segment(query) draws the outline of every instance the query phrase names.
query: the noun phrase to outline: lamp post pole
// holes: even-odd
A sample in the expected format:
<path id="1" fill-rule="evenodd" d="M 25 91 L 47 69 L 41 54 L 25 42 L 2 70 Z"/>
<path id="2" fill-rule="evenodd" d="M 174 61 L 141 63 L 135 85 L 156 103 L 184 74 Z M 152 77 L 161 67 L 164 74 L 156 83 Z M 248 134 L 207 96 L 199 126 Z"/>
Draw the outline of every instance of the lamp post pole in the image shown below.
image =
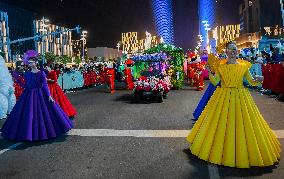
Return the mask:
<path id="1" fill-rule="evenodd" d="M 206 48 L 209 52 L 210 51 L 209 46 L 209 34 L 208 33 L 210 29 L 211 31 L 211 28 L 209 28 L 210 24 L 209 25 L 207 20 L 202 21 L 203 25 L 204 23 L 204 28 L 206 32 Z"/>
<path id="2" fill-rule="evenodd" d="M 86 36 L 87 32 L 88 31 L 82 31 L 81 37 L 80 41 L 81 39 L 83 43 L 82 48 L 83 46 L 82 53 L 82 63 L 85 63 L 85 48 L 86 40 L 87 34 Z"/>

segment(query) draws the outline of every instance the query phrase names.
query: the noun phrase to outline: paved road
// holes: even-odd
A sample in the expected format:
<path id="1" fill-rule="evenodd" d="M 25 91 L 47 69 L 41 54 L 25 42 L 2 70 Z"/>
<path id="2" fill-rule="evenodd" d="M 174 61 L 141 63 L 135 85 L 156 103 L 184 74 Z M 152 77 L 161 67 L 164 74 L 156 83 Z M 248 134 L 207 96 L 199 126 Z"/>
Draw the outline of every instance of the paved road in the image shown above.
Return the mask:
<path id="1" fill-rule="evenodd" d="M 218 167 L 199 160 L 192 156 L 188 150 L 188 145 L 184 137 L 179 137 L 173 131 L 173 136 L 167 137 L 154 132 L 159 130 L 182 131 L 182 136 L 188 130 L 192 128 L 192 113 L 203 92 L 198 92 L 186 87 L 184 90 L 172 91 L 164 103 L 136 104 L 132 102 L 132 91 L 118 91 L 114 94 L 110 94 L 91 89 L 69 93 L 68 96 L 80 114 L 74 120 L 76 129 L 67 135 L 51 141 L 31 143 L 16 143 L 19 146 L 14 147 L 15 143 L 0 139 L 0 178 L 124 178 L 228 178 L 243 177 L 252 178 L 256 177 L 265 178 L 284 178 L 284 163 L 282 159 L 278 166 L 261 169 L 255 168 L 243 170 L 224 167 Z M 262 95 L 256 92 L 252 92 L 254 98 L 261 111 L 273 130 L 284 130 L 284 103 Z M 135 137 L 131 137 L 134 130 L 139 135 Z M 284 146 L 284 138 L 279 139 Z M 154 133 L 149 134 L 149 130 L 153 129 Z"/>

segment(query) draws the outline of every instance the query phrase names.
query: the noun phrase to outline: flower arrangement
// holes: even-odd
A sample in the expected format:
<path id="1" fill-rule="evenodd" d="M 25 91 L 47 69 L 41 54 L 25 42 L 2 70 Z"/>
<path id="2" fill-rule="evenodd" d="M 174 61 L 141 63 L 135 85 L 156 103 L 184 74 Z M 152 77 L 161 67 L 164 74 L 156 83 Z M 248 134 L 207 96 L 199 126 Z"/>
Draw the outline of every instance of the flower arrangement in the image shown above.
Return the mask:
<path id="1" fill-rule="evenodd" d="M 141 54 L 132 56 L 131 59 L 135 61 L 154 61 L 152 62 L 159 61 L 165 61 L 167 59 L 167 55 L 164 53 L 156 53 L 152 54 Z"/>
<path id="2" fill-rule="evenodd" d="M 167 93 L 169 92 L 171 87 L 170 78 L 169 76 L 164 77 L 164 79 L 160 79 L 153 76 L 149 77 L 145 77 L 143 76 L 139 78 L 134 84 L 135 87 L 134 90 L 139 91 L 144 91 L 148 92 L 151 91 L 155 92 L 160 91 L 164 91 L 162 92 Z"/>
<path id="3" fill-rule="evenodd" d="M 184 78 L 185 76 L 183 66 L 185 58 L 182 49 L 169 44 L 161 43 L 145 51 L 145 55 L 146 54 L 165 53 L 170 60 L 168 60 L 170 66 L 168 71 L 168 75 L 170 75 L 171 82 L 172 86 L 176 89 L 181 89 L 183 86 L 184 82 Z"/>

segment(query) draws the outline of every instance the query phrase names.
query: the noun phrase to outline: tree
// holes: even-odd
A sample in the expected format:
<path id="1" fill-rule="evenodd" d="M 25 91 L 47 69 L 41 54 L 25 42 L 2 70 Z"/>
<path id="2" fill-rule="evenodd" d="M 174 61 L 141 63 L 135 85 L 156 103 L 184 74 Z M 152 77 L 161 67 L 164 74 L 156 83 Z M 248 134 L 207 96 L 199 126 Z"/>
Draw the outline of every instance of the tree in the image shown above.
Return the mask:
<path id="1" fill-rule="evenodd" d="M 72 63 L 72 58 L 67 56 L 68 55 L 62 55 L 60 58 L 60 62 L 64 64 L 71 63 Z"/>

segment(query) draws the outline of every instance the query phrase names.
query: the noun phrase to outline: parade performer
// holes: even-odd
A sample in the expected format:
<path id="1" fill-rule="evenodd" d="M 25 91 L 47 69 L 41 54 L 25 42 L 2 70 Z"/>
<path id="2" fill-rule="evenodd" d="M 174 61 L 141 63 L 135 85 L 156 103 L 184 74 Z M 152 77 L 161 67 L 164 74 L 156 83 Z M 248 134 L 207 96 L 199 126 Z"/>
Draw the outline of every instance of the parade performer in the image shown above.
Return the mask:
<path id="1" fill-rule="evenodd" d="M 64 93 L 60 87 L 57 82 L 58 77 L 58 73 L 54 70 L 51 70 L 48 66 L 47 71 L 48 69 L 48 74 L 47 79 L 48 85 L 50 92 L 50 93 L 53 98 L 60 106 L 69 118 L 70 117 L 74 117 L 77 113 L 76 111 Z"/>
<path id="2" fill-rule="evenodd" d="M 10 73 L 9 72 L 2 55 L 0 55 L 0 120 L 6 118 L 8 113 L 9 114 L 10 114 L 16 102 L 16 99 L 14 93 L 14 88 L 13 84 L 14 84 Z"/>
<path id="3" fill-rule="evenodd" d="M 85 70 L 83 73 L 84 83 L 84 87 L 90 87 L 91 86 L 91 82 L 90 71 L 89 69 Z"/>
<path id="4" fill-rule="evenodd" d="M 189 63 L 187 67 L 187 79 L 189 86 L 194 86 L 194 79 L 193 81 L 194 77 L 194 65 L 196 64 L 190 63 Z"/>
<path id="5" fill-rule="evenodd" d="M 126 89 L 129 90 L 133 90 L 134 89 L 134 85 L 132 77 L 131 69 L 132 68 L 129 67 L 125 68 L 124 74 L 125 74 Z"/>
<path id="6" fill-rule="evenodd" d="M 94 72 L 94 68 L 93 66 L 89 72 L 90 78 L 89 76 L 90 80 L 90 86 L 93 86 L 97 84 L 97 75 L 95 71 Z"/>
<path id="7" fill-rule="evenodd" d="M 115 91 L 115 81 L 114 83 L 115 79 L 115 72 L 113 68 L 105 68 L 107 69 L 107 73 L 106 71 L 108 77 L 107 78 L 107 82 L 109 86 L 110 90 L 110 93 L 114 93 Z"/>
<path id="8" fill-rule="evenodd" d="M 194 77 L 193 75 L 194 86 L 198 87 L 197 88 L 197 91 L 201 91 L 203 90 L 205 85 L 204 82 L 204 78 L 203 74 L 204 76 L 203 72 L 205 68 L 205 63 L 201 62 L 197 62 L 196 64 L 195 62 L 194 69 Z"/>
<path id="9" fill-rule="evenodd" d="M 192 63 L 196 60 L 196 54 L 195 54 L 192 52 L 188 51 L 187 55 L 188 57 L 187 72 L 187 81 L 189 85 L 190 86 L 194 86 L 194 80 L 193 82 L 194 74 L 194 65 L 196 64 Z"/>
<path id="10" fill-rule="evenodd" d="M 201 57 L 201 63 L 202 61 L 205 65 L 207 63 L 208 59 L 208 52 L 209 51 L 205 50 L 204 49 L 203 54 Z M 207 80 L 208 78 L 209 80 L 209 73 L 207 69 L 205 67 L 203 71 L 202 70 L 203 76 L 203 78 Z"/>
<path id="11" fill-rule="evenodd" d="M 104 65 L 100 64 L 98 67 L 98 72 L 99 70 L 97 77 L 97 84 L 102 85 L 102 84 L 106 84 L 108 79 L 106 68 L 105 69 Z"/>
<path id="12" fill-rule="evenodd" d="M 14 85 L 16 100 L 18 100 L 19 99 L 21 95 L 24 90 L 24 89 L 19 83 L 23 84 L 25 83 L 24 76 L 24 71 L 22 67 L 16 63 L 16 69 L 12 72 L 13 82 L 14 80 Z M 19 61 L 18 61 L 18 62 L 22 63 Z"/>
<path id="13" fill-rule="evenodd" d="M 57 103 L 56 103 L 51 96 L 47 85 L 46 76 L 44 72 L 37 69 L 36 62 L 37 64 L 37 59 L 26 56 L 25 61 L 27 64 L 27 59 L 31 71 L 26 72 L 25 75 L 26 84 L 24 86 L 25 89 L 21 97 L 17 102 L 11 113 L 5 122 L 1 130 L 2 136 L 6 139 L 16 141 L 32 141 L 45 140 L 58 137 L 58 136 L 67 132 L 72 128 L 72 122 Z"/>
<path id="14" fill-rule="evenodd" d="M 211 97 L 215 91 L 216 90 L 216 86 L 215 86 L 210 82 L 205 92 L 197 106 L 193 113 L 194 119 L 192 120 L 196 121 L 199 117 L 207 104 Z M 213 55 L 211 53 L 208 57 L 208 67 L 207 71 L 211 71 L 211 73 L 215 73 L 215 71 L 214 69 L 217 62 L 218 64 L 219 59 Z M 219 82 L 218 86 L 220 84 Z"/>
<path id="15" fill-rule="evenodd" d="M 199 117 L 207 104 L 211 97 L 215 91 L 216 90 L 216 86 L 215 86 L 211 83 L 210 82 L 205 92 L 202 97 L 193 113 L 194 119 L 192 120 L 196 121 Z"/>
<path id="16" fill-rule="evenodd" d="M 131 59 L 127 59 L 125 62 L 125 67 L 126 65 L 124 72 L 125 77 L 126 89 L 128 90 L 132 90 L 134 89 L 134 85 L 133 80 L 132 71 L 131 67 L 134 65 L 134 61 Z"/>
<path id="17" fill-rule="evenodd" d="M 255 81 L 249 73 L 251 63 L 245 61 L 236 59 L 237 53 L 237 48 L 236 44 L 231 42 L 227 46 L 227 51 L 228 59 L 218 65 L 215 76 L 210 75 L 211 80 L 215 85 L 221 80 L 221 87 L 217 88 L 201 115 L 188 136 L 187 141 L 191 144 L 190 149 L 192 154 L 203 160 L 216 164 L 225 166 L 241 168 L 248 168 L 254 166 L 270 166 L 279 161 L 281 146 L 275 135 L 268 125 L 259 111 L 248 89 L 244 88 L 243 81 L 244 76 L 252 85 L 258 85 L 263 79 L 259 77 Z"/>

